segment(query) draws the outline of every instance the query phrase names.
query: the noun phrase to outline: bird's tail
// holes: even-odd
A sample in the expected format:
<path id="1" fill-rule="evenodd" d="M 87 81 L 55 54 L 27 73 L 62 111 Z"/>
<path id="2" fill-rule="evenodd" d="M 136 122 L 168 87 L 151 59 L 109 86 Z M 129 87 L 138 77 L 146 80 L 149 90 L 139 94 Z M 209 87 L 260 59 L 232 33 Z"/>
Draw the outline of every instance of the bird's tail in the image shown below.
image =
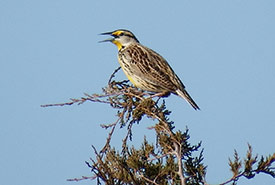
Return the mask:
<path id="1" fill-rule="evenodd" d="M 188 93 L 187 91 L 183 89 L 184 90 L 177 89 L 179 90 L 176 90 L 177 95 L 178 95 L 183 98 L 196 110 L 200 110 L 199 106 L 198 106 Z"/>

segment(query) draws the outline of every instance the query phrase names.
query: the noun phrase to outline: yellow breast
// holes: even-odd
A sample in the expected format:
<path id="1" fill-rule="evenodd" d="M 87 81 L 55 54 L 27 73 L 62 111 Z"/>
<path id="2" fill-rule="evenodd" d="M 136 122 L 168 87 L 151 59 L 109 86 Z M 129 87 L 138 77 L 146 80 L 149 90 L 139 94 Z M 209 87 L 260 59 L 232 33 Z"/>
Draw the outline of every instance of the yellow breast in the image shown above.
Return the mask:
<path id="1" fill-rule="evenodd" d="M 140 86 L 137 80 L 134 76 L 134 75 L 129 72 L 129 69 L 127 69 L 122 61 L 120 60 L 123 60 L 118 57 L 118 60 L 121 67 L 126 76 L 134 86 L 138 87 Z"/>

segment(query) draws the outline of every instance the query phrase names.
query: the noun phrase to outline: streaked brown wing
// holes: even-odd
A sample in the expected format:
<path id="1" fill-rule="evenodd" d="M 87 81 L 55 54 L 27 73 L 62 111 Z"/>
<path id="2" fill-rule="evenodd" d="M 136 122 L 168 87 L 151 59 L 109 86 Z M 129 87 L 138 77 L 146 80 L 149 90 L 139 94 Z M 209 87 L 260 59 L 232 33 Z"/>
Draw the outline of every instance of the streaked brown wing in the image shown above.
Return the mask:
<path id="1" fill-rule="evenodd" d="M 131 65 L 130 67 L 133 73 L 138 76 L 154 85 L 159 88 L 159 90 L 163 91 L 167 91 L 174 92 L 178 89 L 184 89 L 184 87 L 182 83 L 171 68 L 164 58 L 154 51 L 150 49 L 140 45 L 132 45 L 123 51 L 124 57 L 126 57 L 131 61 L 129 65 Z"/>

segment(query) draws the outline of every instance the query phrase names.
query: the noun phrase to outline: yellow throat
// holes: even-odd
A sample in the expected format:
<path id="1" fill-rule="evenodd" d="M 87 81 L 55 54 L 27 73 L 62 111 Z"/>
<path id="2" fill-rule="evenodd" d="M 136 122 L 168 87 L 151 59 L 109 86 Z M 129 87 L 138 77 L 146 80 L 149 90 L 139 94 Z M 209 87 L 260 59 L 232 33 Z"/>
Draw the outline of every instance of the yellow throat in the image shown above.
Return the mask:
<path id="1" fill-rule="evenodd" d="M 119 51 L 122 47 L 122 44 L 118 41 L 114 40 L 111 42 L 114 43 L 117 47 Z"/>

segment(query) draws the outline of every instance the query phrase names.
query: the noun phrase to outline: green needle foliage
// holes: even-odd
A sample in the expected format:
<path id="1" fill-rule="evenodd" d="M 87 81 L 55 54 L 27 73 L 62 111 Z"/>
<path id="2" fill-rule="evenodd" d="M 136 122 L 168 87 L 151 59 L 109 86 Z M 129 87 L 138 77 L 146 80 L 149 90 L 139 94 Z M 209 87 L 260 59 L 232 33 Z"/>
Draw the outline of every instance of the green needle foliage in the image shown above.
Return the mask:
<path id="1" fill-rule="evenodd" d="M 71 99 L 71 101 L 66 103 L 42 105 L 43 107 L 79 104 L 89 101 L 108 104 L 113 108 L 117 110 L 117 119 L 114 123 L 107 125 L 100 125 L 109 131 L 105 144 L 99 152 L 94 146 L 95 157 L 86 162 L 87 166 L 89 167 L 93 175 L 89 178 L 84 176 L 80 178 L 68 179 L 70 181 L 77 181 L 85 179 L 91 179 L 96 180 L 98 184 L 115 185 L 179 185 L 208 185 L 205 179 L 206 173 L 206 167 L 203 163 L 203 150 L 200 143 L 194 145 L 189 142 L 190 137 L 188 128 L 183 131 L 175 130 L 174 123 L 169 120 L 170 111 L 166 108 L 165 101 L 160 98 L 155 97 L 132 86 L 126 81 L 117 82 L 113 80 L 114 74 L 120 69 L 117 69 L 111 76 L 107 87 L 103 88 L 103 94 L 86 95 L 78 99 Z M 252 155 L 252 148 L 249 144 L 246 156 L 242 161 L 235 150 L 233 160 L 229 159 L 229 165 L 233 175 L 226 181 L 219 185 L 230 184 L 237 184 L 238 179 L 242 177 L 249 179 L 254 178 L 256 174 L 264 173 L 275 177 L 275 169 L 274 165 L 275 157 L 275 153 L 267 157 L 263 157 L 259 158 Z M 149 142 L 145 137 L 140 147 L 129 146 L 129 141 L 132 141 L 133 125 L 140 123 L 141 120 L 153 120 L 156 124 L 149 129 L 155 132 L 156 140 L 154 144 Z M 117 149 L 111 146 L 112 137 L 117 127 L 128 130 L 121 144 L 121 148 Z"/>

